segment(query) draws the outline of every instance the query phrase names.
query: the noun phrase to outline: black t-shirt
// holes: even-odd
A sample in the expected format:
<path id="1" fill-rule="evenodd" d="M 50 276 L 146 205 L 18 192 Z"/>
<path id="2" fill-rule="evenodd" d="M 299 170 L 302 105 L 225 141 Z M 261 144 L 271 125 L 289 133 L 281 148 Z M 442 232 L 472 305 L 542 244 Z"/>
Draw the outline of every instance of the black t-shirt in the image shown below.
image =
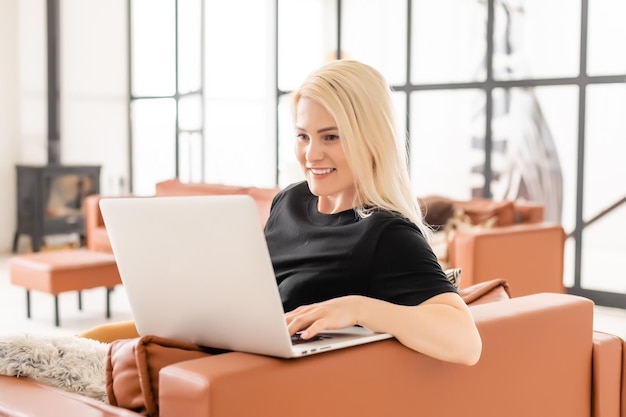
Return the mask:
<path id="1" fill-rule="evenodd" d="M 417 227 L 407 219 L 398 214 L 383 210 L 376 211 L 366 218 L 359 218 L 353 209 L 334 214 L 324 214 L 317 211 L 317 197 L 311 193 L 305 181 L 287 187 L 275 197 L 265 229 L 265 234 L 285 311 L 290 311 L 299 306 L 318 302 L 346 295 L 361 295 L 403 305 L 416 305 L 436 295 L 446 292 L 456 292 L 455 288 L 447 279 L 429 245 Z"/>

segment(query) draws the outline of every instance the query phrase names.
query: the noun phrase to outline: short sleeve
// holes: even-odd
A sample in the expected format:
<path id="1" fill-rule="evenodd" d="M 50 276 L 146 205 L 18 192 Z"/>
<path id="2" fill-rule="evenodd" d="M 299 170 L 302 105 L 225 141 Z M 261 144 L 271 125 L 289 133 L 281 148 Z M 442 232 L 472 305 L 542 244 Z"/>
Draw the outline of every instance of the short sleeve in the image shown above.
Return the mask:
<path id="1" fill-rule="evenodd" d="M 403 305 L 417 305 L 438 294 L 457 291 L 446 277 L 436 257 L 428 243 L 421 233 L 414 225 L 398 221 L 388 225 L 380 235 L 376 246 L 373 264 L 373 272 L 370 285 L 370 296 Z"/>

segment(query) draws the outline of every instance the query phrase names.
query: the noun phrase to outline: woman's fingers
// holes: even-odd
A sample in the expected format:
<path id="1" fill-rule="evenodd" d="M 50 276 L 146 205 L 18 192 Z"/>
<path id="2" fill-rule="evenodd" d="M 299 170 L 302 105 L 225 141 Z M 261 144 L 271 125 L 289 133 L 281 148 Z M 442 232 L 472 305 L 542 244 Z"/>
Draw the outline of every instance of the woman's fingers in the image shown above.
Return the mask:
<path id="1" fill-rule="evenodd" d="M 342 297 L 319 303 L 299 307 L 285 315 L 289 331 L 292 335 L 299 331 L 302 331 L 302 337 L 306 339 L 314 336 L 321 331 L 326 330 L 346 328 L 357 324 L 358 320 L 356 313 L 356 301 L 355 297 L 350 296 L 348 297 Z"/>

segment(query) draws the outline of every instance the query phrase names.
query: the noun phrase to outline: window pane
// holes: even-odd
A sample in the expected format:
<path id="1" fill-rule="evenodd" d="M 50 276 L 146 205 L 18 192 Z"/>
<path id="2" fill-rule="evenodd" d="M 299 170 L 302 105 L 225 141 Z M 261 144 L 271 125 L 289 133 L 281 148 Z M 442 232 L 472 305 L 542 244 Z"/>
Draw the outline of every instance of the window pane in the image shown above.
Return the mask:
<path id="1" fill-rule="evenodd" d="M 587 71 L 589 75 L 605 75 L 626 74 L 626 56 L 624 42 L 626 38 L 626 26 L 623 22 L 626 18 L 626 2 L 622 0 L 589 0 L 588 34 L 588 54 Z"/>
<path id="2" fill-rule="evenodd" d="M 486 75 L 485 67 L 487 7 L 485 2 L 462 0 L 414 0 L 412 14 L 412 48 L 411 79 L 413 83 L 440 83 L 485 80 Z"/>
<path id="3" fill-rule="evenodd" d="M 575 170 L 577 134 L 577 89 L 573 87 L 548 87 L 543 89 L 524 88 L 496 89 L 493 95 L 493 116 L 492 129 L 493 143 L 492 164 L 494 175 L 494 181 L 491 188 L 494 198 L 499 199 L 535 201 L 544 204 L 545 220 L 561 223 L 564 192 L 562 158 L 558 153 L 563 151 L 569 159 L 570 186 L 569 191 L 575 192 Z M 538 97 L 538 91 L 542 91 L 542 97 L 551 112 L 549 122 L 544 108 Z M 572 228 L 574 225 L 575 205 L 572 201 L 574 213 L 569 213 Z M 557 148 L 555 135 L 558 135 L 562 146 Z M 558 126 L 561 130 L 555 131 Z"/>
<path id="4" fill-rule="evenodd" d="M 274 92 L 273 83 L 273 75 L 269 71 L 273 56 L 270 40 L 274 31 L 270 24 L 272 13 L 267 0 L 230 0 L 205 2 L 206 60 L 206 95 L 214 98 L 233 99 L 246 99 L 263 97 L 270 91 Z"/>
<path id="5" fill-rule="evenodd" d="M 273 113 L 262 100 L 212 100 L 207 103 L 207 112 L 205 142 L 205 175 L 208 182 L 218 182 L 248 186 L 272 186 L 275 182 L 275 134 L 269 135 L 269 129 L 272 124 Z"/>
<path id="6" fill-rule="evenodd" d="M 203 154 L 202 149 L 202 135 L 198 133 L 181 133 L 179 137 L 179 179 L 183 182 L 202 182 L 203 177 L 202 172 L 202 159 Z"/>
<path id="7" fill-rule="evenodd" d="M 278 153 L 279 163 L 278 167 L 279 171 L 279 185 L 282 187 L 298 181 L 304 180 L 304 176 L 302 172 L 299 164 L 295 156 L 294 149 L 296 137 L 295 136 L 295 129 L 293 123 L 291 101 L 292 97 L 291 94 L 285 94 L 280 97 L 278 108 L 278 114 L 279 140 Z"/>
<path id="8" fill-rule="evenodd" d="M 309 73 L 327 61 L 336 58 L 337 36 L 337 7 L 336 0 L 278 0 L 278 88 L 284 91 L 295 90 Z"/>
<path id="9" fill-rule="evenodd" d="M 553 78 L 577 76 L 579 72 L 580 26 L 580 15 L 581 7 L 580 0 L 532 0 L 516 1 L 507 0 L 496 3 L 494 29 L 494 77 L 498 79 Z"/>
<path id="10" fill-rule="evenodd" d="M 137 195 L 155 195 L 155 184 L 160 181 L 173 178 L 176 174 L 175 167 L 175 103 L 173 99 L 146 99 L 144 100 L 135 100 L 132 104 L 131 110 L 132 114 L 132 132 L 133 138 L 132 149 L 133 183 L 133 193 Z"/>
<path id="11" fill-rule="evenodd" d="M 576 199 L 578 159 L 578 104 L 579 88 L 575 86 L 554 86 L 550 87 L 537 87 L 532 90 L 536 96 L 538 104 L 546 123 L 548 132 L 554 143 L 555 152 L 553 164 L 553 175 L 558 175 L 556 169 L 558 158 L 562 179 L 562 209 L 559 216 L 559 210 L 551 208 L 546 211 L 546 218 L 562 224 L 568 234 L 574 230 L 576 222 Z M 556 201 L 553 207 L 559 207 Z"/>
<path id="12" fill-rule="evenodd" d="M 406 93 L 402 92 L 395 91 L 391 93 L 392 104 L 394 107 L 395 114 L 394 114 L 396 126 L 396 132 L 398 139 L 402 145 L 402 146 L 406 146 L 407 136 L 407 122 L 406 118 L 407 112 Z"/>
<path id="13" fill-rule="evenodd" d="M 342 51 L 346 54 L 346 58 L 356 59 L 371 65 L 381 72 L 391 85 L 402 85 L 406 83 L 406 53 L 407 33 L 406 22 L 407 4 L 406 0 L 344 0 L 342 14 L 343 18 L 342 27 Z"/>
<path id="14" fill-rule="evenodd" d="M 272 48 L 273 24 L 273 0 L 235 0 L 226 2 L 205 2 L 206 34 L 205 142 L 205 181 L 244 185 L 269 186 L 275 184 L 275 101 L 276 91 L 273 72 L 274 52 Z"/>
<path id="15" fill-rule="evenodd" d="M 584 177 L 584 219 L 588 220 L 626 195 L 626 165 L 623 160 L 626 153 L 626 100 L 626 84 L 605 84 L 587 86 L 587 106 Z"/>
<path id="16" fill-rule="evenodd" d="M 485 120 L 484 111 L 485 103 L 484 92 L 477 90 L 438 91 L 413 93 L 411 97 L 411 172 L 414 192 L 419 196 L 440 195 L 457 199 L 471 199 L 473 189 L 482 189 L 484 182 L 483 172 L 484 162 L 484 152 L 482 146 L 478 146 L 484 139 L 484 128 Z"/>
<path id="17" fill-rule="evenodd" d="M 590 85 L 587 90 L 587 107 L 584 173 L 583 221 L 589 221 L 626 196 L 626 165 L 623 161 L 626 149 L 626 85 L 622 84 Z M 583 243 L 581 275 L 581 285 L 586 288 L 605 290 L 626 293 L 626 279 L 615 271 L 623 271 L 623 256 L 626 251 L 626 241 L 623 237 L 623 232 L 626 228 L 626 206 L 622 206 L 586 227 L 583 233 Z"/>
<path id="18" fill-rule="evenodd" d="M 136 96 L 173 95 L 175 91 L 175 24 L 174 20 L 175 12 L 175 0 L 132 0 L 131 4 L 132 28 L 131 38 L 132 48 L 132 94 Z"/>
<path id="19" fill-rule="evenodd" d="M 560 222 L 568 234 L 574 231 L 576 223 L 576 206 L 578 155 L 578 99 L 579 89 L 575 86 L 553 86 L 551 87 L 537 87 L 532 90 L 535 94 L 548 128 L 549 133 L 554 143 L 562 175 L 562 208 L 560 218 Z M 566 286 L 572 286 L 574 282 L 575 250 L 575 240 L 571 238 L 566 241 L 564 257 L 564 282 Z M 545 214 L 547 219 L 554 215 L 553 220 L 557 222 L 558 209 L 556 210 L 552 207 L 558 207 L 558 199 L 550 198 L 544 204 L 551 202 L 551 207 L 547 207 Z"/>
<path id="20" fill-rule="evenodd" d="M 609 291 L 626 294 L 626 278 L 623 273 L 624 267 L 623 261 L 626 250 L 626 242 L 622 233 L 626 228 L 626 206 L 622 205 L 617 209 L 586 228 L 583 233 L 581 267 L 581 287 L 591 289 Z"/>
<path id="21" fill-rule="evenodd" d="M 179 81 L 179 92 L 184 93 L 198 91 L 201 87 L 201 55 L 202 51 L 201 36 L 201 0 L 186 0 L 178 2 L 178 50 L 179 66 L 178 71 Z"/>
<path id="22" fill-rule="evenodd" d="M 202 128 L 202 96 L 198 94 L 193 94 L 195 95 L 184 96 L 179 99 L 179 127 L 183 130 L 197 130 Z"/>

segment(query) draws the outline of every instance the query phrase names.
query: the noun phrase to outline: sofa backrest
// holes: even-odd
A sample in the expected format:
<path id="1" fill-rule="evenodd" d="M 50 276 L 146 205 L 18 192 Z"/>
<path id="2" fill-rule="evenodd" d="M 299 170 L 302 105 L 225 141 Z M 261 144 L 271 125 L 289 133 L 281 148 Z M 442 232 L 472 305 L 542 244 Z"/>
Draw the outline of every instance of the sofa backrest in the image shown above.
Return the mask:
<path id="1" fill-rule="evenodd" d="M 320 414 L 355 416 L 448 416 L 515 417 L 540 416 L 563 417 L 590 417 L 592 404 L 592 342 L 593 303 L 589 300 L 562 294 L 536 294 L 499 302 L 487 303 L 471 307 L 483 339 L 483 354 L 479 363 L 471 367 L 439 361 L 408 349 L 392 339 L 348 349 L 343 349 L 289 362 L 240 352 L 227 353 L 167 366 L 160 371 L 160 413 L 161 417 L 188 416 L 203 416 L 270 415 L 275 417 L 292 416 L 295 408 L 299 416 L 316 416 Z M 316 398 L 314 406 L 303 406 L 312 396 Z"/>
<path id="2" fill-rule="evenodd" d="M 264 226 L 269 216 L 272 201 L 274 197 L 281 189 L 277 187 L 273 188 L 264 188 L 226 185 L 222 184 L 206 183 L 185 183 L 181 182 L 177 179 L 170 179 L 156 184 L 156 196 L 168 196 L 221 195 L 247 194 L 255 199 L 262 225 Z"/>
<path id="3" fill-rule="evenodd" d="M 468 200 L 453 200 L 447 197 L 435 196 L 427 196 L 418 200 L 425 215 L 425 219 L 428 224 L 437 228 L 443 226 L 454 216 L 466 217 L 469 222 L 474 225 L 485 225 L 501 227 L 516 224 L 538 223 L 544 221 L 544 208 L 542 204 L 534 202 L 510 201 L 497 201 L 485 198 L 475 198 Z"/>
<path id="4" fill-rule="evenodd" d="M 171 179 L 157 183 L 155 187 L 156 192 L 156 196 L 173 196 L 196 195 L 218 195 L 241 194 L 247 194 L 247 187 L 224 185 L 225 184 L 202 183 L 184 183 L 177 179 Z"/>

